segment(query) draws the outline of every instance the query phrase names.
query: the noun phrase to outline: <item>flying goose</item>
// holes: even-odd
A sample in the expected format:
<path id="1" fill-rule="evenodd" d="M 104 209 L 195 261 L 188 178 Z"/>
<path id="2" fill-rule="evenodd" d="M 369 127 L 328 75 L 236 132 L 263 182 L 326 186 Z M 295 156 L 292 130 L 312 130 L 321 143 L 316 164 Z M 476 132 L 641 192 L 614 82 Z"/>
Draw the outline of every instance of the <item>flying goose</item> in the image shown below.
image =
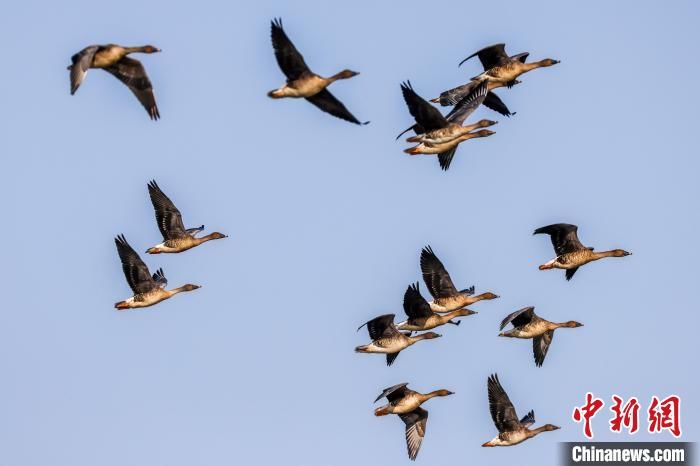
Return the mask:
<path id="1" fill-rule="evenodd" d="M 545 431 L 551 431 L 559 429 L 559 427 L 551 424 L 546 424 L 538 428 L 530 430 L 530 426 L 535 423 L 534 411 L 531 411 L 519 421 L 514 407 L 505 391 L 501 385 L 496 373 L 488 378 L 487 385 L 489 405 L 491 416 L 496 427 L 499 433 L 495 438 L 483 444 L 482 447 L 509 446 L 516 445 Z"/>
<path id="2" fill-rule="evenodd" d="M 447 116 L 443 116 L 438 109 L 434 107 L 415 92 L 409 80 L 401 85 L 402 94 L 411 114 L 417 123 L 401 133 L 397 138 L 412 128 L 419 136 L 409 138 L 408 142 L 421 142 L 416 146 L 405 150 L 409 155 L 424 154 L 437 154 L 440 165 L 443 170 L 449 169 L 457 147 L 463 141 L 470 139 L 489 136 L 496 133 L 485 129 L 471 132 L 476 129 L 491 126 L 498 123 L 490 120 L 481 120 L 473 125 L 461 126 L 467 117 L 476 110 L 483 101 L 487 92 L 487 84 L 479 85 L 470 93 L 461 100 Z"/>
<path id="3" fill-rule="evenodd" d="M 415 460 L 425 435 L 426 428 L 427 424 L 428 412 L 419 407 L 426 401 L 432 398 L 452 395 L 454 393 L 448 390 L 442 389 L 425 394 L 418 393 L 407 388 L 408 383 L 403 383 L 392 386 L 386 389 L 376 398 L 375 403 L 385 396 L 390 403 L 375 410 L 375 416 L 381 416 L 392 414 L 397 414 L 405 424 L 405 432 L 409 459 Z"/>
<path id="4" fill-rule="evenodd" d="M 375 318 L 358 327 L 358 332 L 362 327 L 367 326 L 368 332 L 372 342 L 369 344 L 356 347 L 354 352 L 365 353 L 379 353 L 386 354 L 386 361 L 388 366 L 391 366 L 399 352 L 421 340 L 425 340 L 438 338 L 442 335 L 432 332 L 427 332 L 413 336 L 411 336 L 411 332 L 404 333 L 399 331 L 394 324 L 394 314 L 387 314 Z"/>
<path id="5" fill-rule="evenodd" d="M 435 313 L 420 292 L 418 282 L 409 286 L 404 295 L 404 301 L 403 306 L 405 312 L 409 319 L 396 325 L 399 330 L 420 331 L 429 330 L 448 323 L 459 325 L 460 322 L 455 322 L 451 320 L 454 318 L 476 314 L 476 312 L 468 309 L 458 309 L 443 315 Z"/>
<path id="6" fill-rule="evenodd" d="M 541 367 L 543 363 L 553 338 L 554 332 L 557 328 L 574 328 L 583 326 L 584 325 L 576 321 L 569 321 L 561 323 L 554 323 L 537 316 L 534 311 L 534 307 L 526 307 L 510 314 L 501 321 L 500 330 L 502 330 L 511 322 L 514 328 L 508 331 L 499 333 L 499 336 L 526 339 L 532 339 L 534 359 L 537 367 Z"/>
<path id="7" fill-rule="evenodd" d="M 134 294 L 131 298 L 116 303 L 115 308 L 119 310 L 152 306 L 181 292 L 193 291 L 201 287 L 197 285 L 187 284 L 171 290 L 166 290 L 167 281 L 161 267 L 152 276 L 147 267 L 122 234 L 115 238 L 117 250 L 122 264 L 122 268 L 127 281 Z"/>
<path id="8" fill-rule="evenodd" d="M 160 116 L 156 103 L 151 83 L 141 62 L 127 56 L 132 53 L 144 53 L 149 54 L 161 52 L 159 48 L 149 45 L 134 47 L 125 47 L 113 44 L 105 45 L 92 45 L 85 48 L 71 57 L 72 64 L 66 68 L 70 71 L 71 95 L 75 94 L 86 75 L 88 70 L 92 68 L 105 70 L 117 78 L 129 88 L 146 110 L 151 120 L 158 120 Z"/>
<path id="9" fill-rule="evenodd" d="M 534 69 L 552 66 L 560 63 L 560 61 L 548 58 L 536 62 L 526 63 L 529 52 L 520 53 L 511 57 L 505 52 L 505 44 L 501 43 L 486 47 L 476 52 L 460 62 L 460 66 L 465 62 L 475 56 L 478 56 L 484 68 L 484 72 L 479 75 L 472 78 L 472 80 L 488 80 L 510 87 L 515 84 L 516 78 Z"/>
<path id="10" fill-rule="evenodd" d="M 578 268 L 590 262 L 609 257 L 624 257 L 632 254 L 631 253 L 621 249 L 599 252 L 594 252 L 593 248 L 584 246 L 579 240 L 577 236 L 577 225 L 560 223 L 550 225 L 536 229 L 533 234 L 545 234 L 549 235 L 557 257 L 538 267 L 540 270 L 544 270 L 556 268 L 566 270 L 565 274 L 566 280 L 571 280 Z"/>
<path id="11" fill-rule="evenodd" d="M 454 311 L 479 301 L 497 299 L 498 295 L 488 292 L 473 297 L 474 290 L 474 286 L 461 290 L 457 290 L 453 283 L 449 274 L 430 246 L 427 246 L 422 249 L 420 257 L 420 265 L 424 281 L 430 293 L 434 299 L 429 304 L 431 309 L 435 312 L 442 313 Z"/>
<path id="12" fill-rule="evenodd" d="M 329 85 L 338 80 L 352 78 L 360 73 L 346 69 L 330 77 L 326 78 L 320 76 L 311 71 L 305 62 L 303 56 L 296 48 L 284 31 L 281 19 L 274 19 L 271 24 L 271 38 L 278 65 L 287 78 L 286 83 L 279 88 L 269 92 L 268 96 L 272 98 L 304 98 L 321 110 L 341 119 L 357 124 L 363 125 L 370 122 L 361 122 L 354 117 L 341 102 L 326 89 Z"/>
<path id="13" fill-rule="evenodd" d="M 173 202 L 162 192 L 155 180 L 151 180 L 148 184 L 149 195 L 155 211 L 155 215 L 158 227 L 163 237 L 163 242 L 148 249 L 146 252 L 150 254 L 169 253 L 177 253 L 185 251 L 211 240 L 226 238 L 227 236 L 218 232 L 211 233 L 202 237 L 196 237 L 197 234 L 204 230 L 204 225 L 195 228 L 185 229 L 180 212 L 175 206 Z"/>

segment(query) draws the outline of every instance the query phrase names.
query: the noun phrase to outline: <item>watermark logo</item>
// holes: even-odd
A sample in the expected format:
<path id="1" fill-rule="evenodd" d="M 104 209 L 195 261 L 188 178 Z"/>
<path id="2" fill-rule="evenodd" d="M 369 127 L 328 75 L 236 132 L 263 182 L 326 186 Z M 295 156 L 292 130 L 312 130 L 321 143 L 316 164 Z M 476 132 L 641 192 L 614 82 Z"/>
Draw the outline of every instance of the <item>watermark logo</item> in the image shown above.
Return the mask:
<path id="1" fill-rule="evenodd" d="M 584 443 L 561 443 L 560 452 L 560 465 L 565 466 L 632 466 L 636 464 L 644 464 L 689 466 L 695 464 L 693 460 L 693 444 L 685 442 L 586 442 Z"/>
<path id="2" fill-rule="evenodd" d="M 663 399 L 653 396 L 646 411 L 647 417 L 647 432 L 652 433 L 660 433 L 666 430 L 676 438 L 680 438 L 682 434 L 681 428 L 680 409 L 681 399 L 676 395 L 671 395 Z M 640 422 L 640 402 L 635 396 L 625 400 L 617 395 L 613 395 L 610 410 L 613 415 L 608 424 L 611 432 L 621 433 L 625 428 L 631 436 L 639 430 Z M 583 423 L 583 432 L 586 438 L 590 439 L 594 437 L 592 425 L 592 420 L 606 404 L 603 399 L 595 397 L 592 393 L 588 392 L 585 397 L 585 403 L 581 406 L 577 406 L 573 409 L 572 418 L 576 423 Z"/>

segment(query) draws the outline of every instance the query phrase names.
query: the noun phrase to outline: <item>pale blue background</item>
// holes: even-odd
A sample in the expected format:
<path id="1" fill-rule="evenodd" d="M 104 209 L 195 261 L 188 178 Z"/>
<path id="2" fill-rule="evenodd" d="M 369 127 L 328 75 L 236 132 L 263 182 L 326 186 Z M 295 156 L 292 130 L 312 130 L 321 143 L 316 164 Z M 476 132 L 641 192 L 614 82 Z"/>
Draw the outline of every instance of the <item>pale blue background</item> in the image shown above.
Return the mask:
<path id="1" fill-rule="evenodd" d="M 0 194 L 3 202 L 0 422 L 0 464 L 9 466 L 302 464 L 307 465 L 408 464 L 400 419 L 374 417 L 372 401 L 383 387 L 407 380 L 420 392 L 445 387 L 458 394 L 429 402 L 428 434 L 417 461 L 425 464 L 554 464 L 559 441 L 582 440 L 582 428 L 569 418 L 588 390 L 608 400 L 611 394 L 640 397 L 644 409 L 651 395 L 681 395 L 684 440 L 698 440 L 697 316 L 698 154 L 697 26 L 700 10 L 695 2 L 402 2 L 394 7 L 378 2 L 205 2 L 14 2 L 0 17 L 3 64 Z M 479 72 L 478 62 L 456 63 L 476 49 L 502 40 L 510 52 L 531 51 L 531 59 L 557 58 L 562 64 L 524 76 L 524 84 L 499 93 L 517 116 L 507 119 L 481 108 L 475 116 L 499 119 L 494 137 L 463 144 L 448 174 L 431 157 L 407 157 L 393 137 L 412 122 L 399 92 L 399 82 L 410 78 L 419 93 L 429 98 Z M 352 353 L 368 336 L 354 328 L 377 314 L 400 311 L 404 287 L 419 278 L 418 254 L 429 243 L 444 261 L 458 285 L 497 292 L 503 298 L 472 307 L 480 313 L 442 331 L 446 337 L 410 348 L 388 369 L 382 358 Z M 174 200 L 189 226 L 203 224 L 231 236 L 180 255 L 145 257 L 151 269 L 162 265 L 173 287 L 190 281 L 204 287 L 147 310 L 119 313 L 111 306 L 129 295 L 112 239 L 122 231 L 139 252 L 160 241 L 145 184 L 153 177 Z M 305 102 L 269 100 L 264 94 L 284 82 L 270 49 L 269 20 L 281 15 L 289 34 L 315 71 L 328 75 L 348 66 L 363 73 L 331 88 L 358 118 L 373 121 L 361 128 L 330 117 Z M 155 44 L 165 52 L 142 58 L 155 87 L 162 120 L 154 123 L 122 84 L 103 71 L 92 70 L 76 95 L 70 97 L 67 67 L 71 55 L 88 44 Z M 486 377 L 496 370 L 521 415 L 534 408 L 538 420 L 564 427 L 509 450 L 479 447 L 496 434 L 487 409 Z M 547 237 L 531 237 L 533 228 L 559 221 L 579 223 L 582 242 L 600 249 L 623 247 L 635 255 L 588 265 L 568 284 L 560 271 L 538 272 L 537 266 L 554 256 Z M 528 304 L 550 320 L 580 320 L 584 328 L 558 331 L 543 369 L 533 365 L 530 342 L 497 339 L 498 323 L 508 313 Z M 671 435 L 610 435 L 607 409 L 593 422 L 597 440 L 671 440 Z"/>

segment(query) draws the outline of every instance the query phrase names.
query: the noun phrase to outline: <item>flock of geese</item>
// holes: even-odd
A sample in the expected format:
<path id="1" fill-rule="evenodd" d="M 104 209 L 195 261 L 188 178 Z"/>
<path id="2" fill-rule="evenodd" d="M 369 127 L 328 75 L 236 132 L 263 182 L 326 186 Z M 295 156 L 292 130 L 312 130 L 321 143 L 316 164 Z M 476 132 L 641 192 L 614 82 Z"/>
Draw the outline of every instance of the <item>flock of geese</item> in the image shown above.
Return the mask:
<path id="1" fill-rule="evenodd" d="M 168 282 L 161 267 L 151 276 L 149 269 L 123 235 L 119 235 L 115 239 L 116 246 L 126 280 L 134 295 L 127 299 L 116 303 L 115 308 L 121 310 L 148 307 L 159 303 L 181 292 L 193 291 L 202 287 L 194 284 L 188 284 L 169 290 L 165 289 Z M 155 211 L 156 222 L 163 238 L 162 242 L 145 250 L 149 254 L 174 253 L 183 252 L 211 240 L 226 238 L 224 234 L 216 232 L 200 237 L 195 236 L 204 230 L 204 226 L 186 229 L 179 211 L 174 204 L 162 191 L 154 179 L 148 183 L 149 195 Z"/>
<path id="2" fill-rule="evenodd" d="M 460 325 L 454 319 L 478 313 L 466 307 L 480 301 L 497 299 L 499 296 L 489 291 L 474 296 L 474 286 L 459 290 L 454 284 L 446 268 L 430 246 L 426 246 L 420 253 L 420 266 L 424 282 L 433 299 L 429 302 L 421 295 L 419 283 L 409 285 L 404 295 L 403 306 L 407 319 L 399 323 L 395 323 L 395 314 L 387 314 L 376 317 L 361 325 L 358 330 L 367 327 L 371 343 L 355 347 L 355 352 L 385 354 L 387 366 L 392 365 L 400 352 L 421 341 L 435 339 L 443 336 L 430 330 L 446 324 Z M 424 394 L 409 390 L 406 382 L 385 389 L 375 402 L 385 396 L 389 404 L 374 411 L 376 416 L 397 414 L 405 424 L 405 432 L 409 459 L 415 460 L 426 432 L 428 411 L 419 406 L 433 397 L 452 395 L 451 391 L 443 389 Z M 497 374 L 493 374 L 486 382 L 491 415 L 498 432 L 498 436 L 482 445 L 487 447 L 516 445 L 543 432 L 560 428 L 549 423 L 534 429 L 529 428 L 535 423 L 534 410 L 519 420 L 513 406 L 499 380 Z M 621 257 L 631 254 L 621 249 L 599 252 L 582 245 L 577 236 L 577 226 L 568 224 L 555 224 L 536 229 L 533 234 L 549 234 L 557 256 L 539 267 L 540 270 L 558 268 L 566 270 L 566 279 L 570 280 L 578 268 L 590 262 L 606 257 Z M 576 328 L 584 325 L 574 320 L 559 323 L 549 321 L 535 314 L 534 307 L 529 306 L 511 313 L 502 320 L 498 336 L 532 340 L 535 365 L 541 367 L 552 342 L 555 330 L 559 328 Z M 503 331 L 509 324 L 513 327 L 507 331 Z"/>
<path id="3" fill-rule="evenodd" d="M 463 60 L 459 65 L 477 55 L 485 70 L 465 84 L 443 92 L 431 102 L 454 107 L 447 115 L 443 115 L 439 110 L 417 94 L 409 81 L 401 84 L 402 94 L 415 123 L 396 138 L 411 130 L 417 135 L 407 138 L 407 142 L 418 144 L 404 151 L 411 155 L 425 154 L 437 156 L 442 170 L 449 169 L 459 144 L 470 139 L 492 136 L 495 132 L 484 128 L 496 125 L 496 121 L 484 119 L 472 124 L 464 125 L 465 121 L 481 104 L 505 116 L 510 116 L 514 114 L 492 90 L 502 87 L 511 87 L 522 82 L 516 78 L 534 69 L 552 66 L 560 62 L 549 58 L 530 63 L 526 62 L 529 53 L 525 52 L 510 56 L 505 52 L 505 44 L 497 44 L 482 49 Z M 368 121 L 361 122 L 327 89 L 332 83 L 357 76 L 359 72 L 345 69 L 329 77 L 323 77 L 310 70 L 303 57 L 286 34 L 280 18 L 271 22 L 271 38 L 276 60 L 287 81 L 284 85 L 267 93 L 270 98 L 303 98 L 321 110 L 346 121 L 364 126 Z M 75 94 L 90 68 L 103 69 L 116 77 L 130 89 L 145 108 L 150 118 L 156 120 L 160 118 L 153 91 L 153 87 L 142 63 L 128 56 L 133 53 L 153 54 L 162 50 L 152 45 L 125 47 L 113 44 L 88 46 L 72 56 L 72 64 L 67 67 L 70 71 L 71 94 Z"/>
<path id="4" fill-rule="evenodd" d="M 449 168 L 460 143 L 471 139 L 491 136 L 495 133 L 487 128 L 498 122 L 485 119 L 465 125 L 467 118 L 481 105 L 506 116 L 514 115 L 493 90 L 520 84 L 519 77 L 532 70 L 557 64 L 558 60 L 548 59 L 527 63 L 528 52 L 508 56 L 502 43 L 480 49 L 462 61 L 459 65 L 476 56 L 483 66 L 483 72 L 473 77 L 465 84 L 443 92 L 429 102 L 418 95 L 409 81 L 401 83 L 401 92 L 415 123 L 396 138 L 410 131 L 416 133 L 405 140 L 416 145 L 404 151 L 411 155 L 424 154 L 437 155 L 440 166 L 444 171 Z M 481 301 L 497 299 L 498 295 L 488 291 L 475 296 L 473 287 L 457 289 L 448 272 L 431 247 L 427 246 L 420 253 L 420 264 L 423 280 L 433 300 L 423 298 L 418 282 L 408 285 L 402 304 L 407 319 L 395 324 L 395 314 L 385 314 L 369 320 L 358 329 L 366 326 L 371 342 L 357 347 L 355 352 L 384 354 L 388 367 L 394 363 L 399 353 L 418 342 L 442 337 L 432 329 L 447 324 L 460 325 L 456 319 L 478 313 L 466 307 Z M 286 77 L 286 83 L 266 94 L 271 98 L 303 98 L 321 110 L 341 119 L 360 125 L 368 124 L 357 119 L 328 89 L 332 83 L 357 76 L 358 72 L 346 69 L 326 78 L 313 72 L 287 35 L 279 18 L 271 22 L 271 39 L 277 63 Z M 162 51 L 153 45 L 130 47 L 109 44 L 88 46 L 73 56 L 70 71 L 71 95 L 76 92 L 90 69 L 103 69 L 116 77 L 130 89 L 154 121 L 160 118 L 151 82 L 142 63 L 128 56 L 134 53 L 152 54 Z M 198 285 L 188 284 L 168 290 L 165 274 L 159 267 L 153 275 L 122 234 L 115 241 L 125 277 L 134 295 L 114 305 L 121 310 L 152 306 L 179 293 L 199 289 Z M 408 383 L 400 383 L 382 391 L 374 402 L 386 397 L 388 404 L 374 410 L 377 417 L 396 413 L 404 423 L 409 459 L 415 460 L 426 432 L 428 412 L 420 406 L 429 399 L 453 395 L 452 391 L 441 389 L 424 394 L 408 389 Z M 217 232 L 198 237 L 205 227 L 185 228 L 180 212 L 154 181 L 150 181 L 148 190 L 163 241 L 147 249 L 147 254 L 180 253 L 211 240 L 226 238 L 224 234 Z M 493 374 L 486 380 L 490 412 L 498 434 L 483 447 L 516 445 L 543 432 L 560 428 L 549 423 L 533 430 L 534 410 L 520 419 L 497 375 Z M 568 281 L 582 265 L 607 257 L 622 257 L 631 254 L 621 249 L 599 252 L 579 242 L 576 225 L 560 223 L 539 228 L 533 233 L 550 235 L 556 257 L 540 266 L 540 270 L 563 269 Z M 506 316 L 501 323 L 499 336 L 532 340 L 535 365 L 542 366 L 556 329 L 581 327 L 581 323 L 574 321 L 559 323 L 549 321 L 536 315 L 533 307 L 525 307 Z M 430 102 L 453 107 L 445 116 Z M 512 329 L 503 331 L 510 324 Z"/>

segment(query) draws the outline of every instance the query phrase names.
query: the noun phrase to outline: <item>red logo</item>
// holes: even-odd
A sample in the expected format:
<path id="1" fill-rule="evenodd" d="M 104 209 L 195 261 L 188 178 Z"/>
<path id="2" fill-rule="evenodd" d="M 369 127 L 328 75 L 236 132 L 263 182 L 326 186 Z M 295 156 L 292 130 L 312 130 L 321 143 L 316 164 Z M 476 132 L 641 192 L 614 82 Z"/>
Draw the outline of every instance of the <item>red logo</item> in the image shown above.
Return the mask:
<path id="1" fill-rule="evenodd" d="M 656 396 L 652 396 L 652 401 L 648 409 L 649 423 L 648 429 L 650 433 L 662 432 L 663 430 L 667 430 L 671 432 L 673 436 L 677 438 L 681 436 L 680 419 L 680 398 L 674 394 L 660 401 Z"/>
<path id="2" fill-rule="evenodd" d="M 661 401 L 657 396 L 653 396 L 647 410 L 648 418 L 648 433 L 660 433 L 666 430 L 677 438 L 681 437 L 680 412 L 680 397 L 671 395 Z M 636 397 L 631 397 L 626 401 L 617 395 L 613 395 L 610 410 L 614 415 L 609 421 L 610 432 L 621 433 L 624 427 L 630 435 L 635 434 L 639 429 L 639 421 L 640 403 Z M 583 431 L 584 435 L 589 439 L 593 438 L 592 420 L 605 404 L 603 400 L 595 397 L 592 393 L 587 392 L 584 406 L 575 406 L 571 418 L 578 423 L 584 422 Z"/>
<path id="3" fill-rule="evenodd" d="M 615 415 L 610 421 L 610 431 L 620 433 L 623 427 L 627 428 L 630 434 L 634 434 L 639 429 L 639 404 L 637 398 L 635 397 L 630 398 L 624 406 L 622 405 L 623 401 L 619 396 L 613 394 L 612 399 L 614 404 L 610 409 Z"/>
<path id="4" fill-rule="evenodd" d="M 595 398 L 592 393 L 588 392 L 586 395 L 586 403 L 584 406 L 575 408 L 572 415 L 574 422 L 579 422 L 584 421 L 584 435 L 588 438 L 593 438 L 591 423 L 591 420 L 604 405 L 603 399 Z"/>

